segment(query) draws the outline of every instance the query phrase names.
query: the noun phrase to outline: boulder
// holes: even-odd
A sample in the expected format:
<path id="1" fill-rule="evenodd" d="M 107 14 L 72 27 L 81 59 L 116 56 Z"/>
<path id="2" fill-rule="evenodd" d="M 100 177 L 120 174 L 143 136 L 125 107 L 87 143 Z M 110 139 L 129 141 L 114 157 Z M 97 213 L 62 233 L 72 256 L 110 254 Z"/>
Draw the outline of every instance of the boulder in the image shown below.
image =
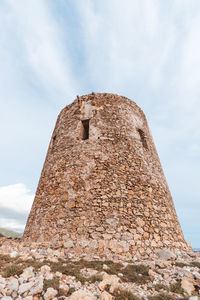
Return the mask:
<path id="1" fill-rule="evenodd" d="M 119 284 L 120 278 L 115 275 L 110 275 L 106 273 L 103 276 L 103 281 L 100 282 L 98 286 L 101 291 L 104 291 L 107 286 L 111 287 L 110 288 L 109 290 L 111 293 L 115 292 L 113 291 L 119 287 Z"/>
<path id="2" fill-rule="evenodd" d="M 164 248 L 160 250 L 157 252 L 158 257 L 163 260 L 172 260 L 176 259 L 176 255 L 168 249 Z"/>
<path id="3" fill-rule="evenodd" d="M 195 291 L 194 282 L 192 279 L 185 277 L 183 277 L 181 281 L 181 286 L 186 293 L 190 296 Z"/>
<path id="4" fill-rule="evenodd" d="M 12 291 L 17 291 L 19 287 L 19 284 L 17 279 L 16 278 L 12 278 L 14 279 L 10 279 L 8 282 L 8 284 L 7 288 Z"/>
<path id="5" fill-rule="evenodd" d="M 33 287 L 34 283 L 35 282 L 30 282 L 22 284 L 19 286 L 19 288 L 18 293 L 21 294 L 22 294 L 28 291 Z"/>
<path id="6" fill-rule="evenodd" d="M 18 252 L 16 251 L 14 251 L 9 254 L 11 258 L 14 258 L 18 256 Z"/>
<path id="7" fill-rule="evenodd" d="M 48 288 L 45 294 L 44 295 L 44 299 L 46 300 L 50 300 L 54 298 L 57 294 L 58 293 L 57 290 L 56 290 L 52 288 Z"/>
<path id="8" fill-rule="evenodd" d="M 30 290 L 30 293 L 28 294 L 35 295 L 41 293 L 43 290 L 43 278 L 41 277 L 39 278 L 37 278 L 35 282 L 34 283 L 34 284 Z"/>
<path id="9" fill-rule="evenodd" d="M 24 269 L 23 273 L 20 275 L 20 278 L 24 279 L 22 280 L 24 281 L 28 281 L 28 279 L 33 278 L 34 278 L 35 274 L 34 276 L 34 273 L 32 265 L 31 267 L 27 267 L 29 268 Z"/>
<path id="10" fill-rule="evenodd" d="M 85 290 L 79 290 L 75 292 L 69 297 L 67 298 L 70 300 L 97 300 L 97 299 L 92 293 L 84 291 Z"/>
<path id="11" fill-rule="evenodd" d="M 99 299 L 100 300 L 113 300 L 114 299 L 113 296 L 108 293 L 109 292 L 104 291 L 101 295 Z"/>

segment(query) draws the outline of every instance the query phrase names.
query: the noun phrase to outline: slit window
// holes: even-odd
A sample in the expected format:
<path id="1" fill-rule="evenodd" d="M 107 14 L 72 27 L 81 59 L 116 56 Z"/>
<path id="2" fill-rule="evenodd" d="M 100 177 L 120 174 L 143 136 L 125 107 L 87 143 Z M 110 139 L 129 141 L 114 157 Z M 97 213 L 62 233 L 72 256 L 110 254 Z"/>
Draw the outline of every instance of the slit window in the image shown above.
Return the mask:
<path id="1" fill-rule="evenodd" d="M 53 152 L 55 147 L 56 135 L 54 135 L 52 139 L 52 152 Z"/>
<path id="2" fill-rule="evenodd" d="M 143 133 L 145 132 L 140 129 L 137 129 L 138 132 L 140 136 L 140 139 L 144 148 L 147 149 L 148 149 L 148 147 L 145 133 Z"/>
<path id="3" fill-rule="evenodd" d="M 89 138 L 89 120 L 82 120 L 82 140 L 90 139 Z"/>

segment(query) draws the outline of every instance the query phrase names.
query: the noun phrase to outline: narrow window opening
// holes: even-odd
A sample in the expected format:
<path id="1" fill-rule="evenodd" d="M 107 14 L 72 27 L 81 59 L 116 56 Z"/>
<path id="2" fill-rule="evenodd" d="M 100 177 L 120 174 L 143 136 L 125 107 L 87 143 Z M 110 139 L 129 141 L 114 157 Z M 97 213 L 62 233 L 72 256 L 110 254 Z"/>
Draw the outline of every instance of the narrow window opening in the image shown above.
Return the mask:
<path id="1" fill-rule="evenodd" d="M 89 120 L 82 120 L 82 140 L 90 139 L 89 138 Z"/>
<path id="2" fill-rule="evenodd" d="M 148 147 L 145 133 L 140 129 L 137 129 L 138 133 L 139 133 L 142 144 L 145 149 L 148 149 Z"/>
<path id="3" fill-rule="evenodd" d="M 53 152 L 55 147 L 56 135 L 54 135 L 52 139 L 52 147 L 51 151 Z"/>

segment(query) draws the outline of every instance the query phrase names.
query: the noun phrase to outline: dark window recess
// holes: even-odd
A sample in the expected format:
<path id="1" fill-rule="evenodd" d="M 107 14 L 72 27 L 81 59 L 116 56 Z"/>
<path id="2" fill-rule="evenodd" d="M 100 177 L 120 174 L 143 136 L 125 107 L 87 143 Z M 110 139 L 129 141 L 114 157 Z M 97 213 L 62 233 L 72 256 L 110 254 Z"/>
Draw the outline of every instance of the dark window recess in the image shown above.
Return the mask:
<path id="1" fill-rule="evenodd" d="M 55 147 L 56 135 L 54 135 L 52 139 L 52 147 L 51 151 L 53 152 Z"/>
<path id="2" fill-rule="evenodd" d="M 145 149 L 149 149 L 148 148 L 147 142 L 145 134 L 141 129 L 137 129 L 138 133 L 139 133 L 142 144 Z"/>
<path id="3" fill-rule="evenodd" d="M 82 139 L 84 140 L 89 139 L 89 120 L 82 120 Z"/>

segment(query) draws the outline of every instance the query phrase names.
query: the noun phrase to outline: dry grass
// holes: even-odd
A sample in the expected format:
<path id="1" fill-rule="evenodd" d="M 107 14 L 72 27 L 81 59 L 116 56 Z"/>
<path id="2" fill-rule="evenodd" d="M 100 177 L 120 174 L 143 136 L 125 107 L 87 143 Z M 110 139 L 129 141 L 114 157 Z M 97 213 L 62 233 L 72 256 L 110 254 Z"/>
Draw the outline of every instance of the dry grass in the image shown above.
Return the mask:
<path id="1" fill-rule="evenodd" d="M 98 274 L 96 274 L 88 278 L 88 281 L 91 283 L 99 282 L 103 280 L 103 279 L 102 275 Z"/>
<path id="2" fill-rule="evenodd" d="M 19 276 L 22 272 L 23 274 L 23 270 L 28 267 L 33 266 L 33 268 L 37 271 L 44 263 L 39 262 L 35 260 L 30 260 L 24 261 L 20 258 L 19 257 L 13 258 L 7 255 L 0 255 L 0 275 L 1 275 L 7 278 L 8 277 L 16 275 Z"/>
<path id="3" fill-rule="evenodd" d="M 170 285 L 170 291 L 175 293 L 178 294 L 184 295 L 184 291 L 181 286 L 181 282 L 179 279 L 177 282 Z"/>
<path id="4" fill-rule="evenodd" d="M 116 289 L 113 294 L 115 300 L 140 300 L 140 298 L 139 298 L 133 294 L 129 291 L 126 290 Z"/>
<path id="5" fill-rule="evenodd" d="M 150 296 L 149 295 L 148 300 L 173 300 L 177 299 L 172 296 L 164 293 L 161 293 L 155 296 Z"/>
<path id="6" fill-rule="evenodd" d="M 51 280 L 44 280 L 44 282 L 43 289 L 45 293 L 48 288 L 52 288 L 58 291 L 57 297 L 63 296 L 67 296 L 66 295 L 59 287 L 59 278 L 57 277 L 55 277 Z"/>
<path id="7" fill-rule="evenodd" d="M 101 261 L 95 260 L 91 261 L 81 260 L 73 262 L 73 261 L 59 259 L 59 262 L 52 262 L 48 260 L 44 260 L 43 262 L 39 262 L 34 259 L 30 259 L 24 262 L 20 257 L 12 258 L 7 255 L 0 255 L 0 275 L 3 275 L 5 277 L 9 277 L 15 275 L 20 275 L 24 269 L 30 266 L 34 268 L 37 273 L 41 266 L 46 265 L 50 266 L 52 272 L 59 272 L 66 275 L 73 276 L 76 278 L 76 281 L 80 281 L 83 285 L 87 282 L 91 282 L 100 281 L 101 279 L 98 274 L 89 278 L 85 277 L 80 271 L 85 268 L 90 268 L 96 270 L 100 272 L 104 271 L 103 266 L 105 263 L 109 268 L 105 271 L 109 274 L 116 275 L 121 272 L 123 275 L 121 280 L 127 282 L 134 282 L 140 284 L 145 283 L 150 280 L 148 273 L 149 267 L 142 265 L 138 265 L 130 264 L 124 268 L 123 264 L 117 263 L 110 261 Z"/>
<path id="8" fill-rule="evenodd" d="M 80 281 L 83 285 L 86 282 L 93 282 L 102 280 L 102 277 L 98 275 L 95 275 L 88 278 L 81 274 L 81 269 L 88 268 L 90 268 L 96 270 L 100 272 L 104 271 L 103 266 L 105 263 L 109 268 L 109 269 L 105 271 L 109 274 L 114 274 L 116 275 L 122 270 L 123 266 L 122 264 L 111 262 L 113 261 L 91 261 L 81 260 L 73 262 L 71 261 L 61 260 L 57 263 L 46 260 L 42 263 L 49 265 L 51 268 L 52 272 L 62 272 L 60 273 L 67 275 L 74 276 L 76 277 L 76 281 Z"/>
<path id="9" fill-rule="evenodd" d="M 196 267 L 200 269 L 200 262 L 193 262 L 189 265 L 192 267 Z"/>
<path id="10" fill-rule="evenodd" d="M 23 266 L 19 266 L 15 264 L 9 266 L 4 270 L 3 275 L 3 277 L 6 278 L 17 275 L 18 276 L 20 276 L 23 272 L 24 268 Z"/>
<path id="11" fill-rule="evenodd" d="M 149 271 L 149 267 L 144 265 L 128 265 L 127 267 L 121 270 L 121 273 L 124 275 L 122 279 L 124 281 L 130 282 L 134 282 L 139 284 L 143 284 L 149 281 L 150 279 L 148 272 Z"/>
<path id="12" fill-rule="evenodd" d="M 188 267 L 189 265 L 185 263 L 181 262 L 175 262 L 175 264 L 174 265 L 181 268 L 186 267 L 184 266 Z"/>
<path id="13" fill-rule="evenodd" d="M 163 284 L 156 284 L 154 287 L 157 292 L 161 290 L 164 290 L 169 291 L 169 287 Z"/>

